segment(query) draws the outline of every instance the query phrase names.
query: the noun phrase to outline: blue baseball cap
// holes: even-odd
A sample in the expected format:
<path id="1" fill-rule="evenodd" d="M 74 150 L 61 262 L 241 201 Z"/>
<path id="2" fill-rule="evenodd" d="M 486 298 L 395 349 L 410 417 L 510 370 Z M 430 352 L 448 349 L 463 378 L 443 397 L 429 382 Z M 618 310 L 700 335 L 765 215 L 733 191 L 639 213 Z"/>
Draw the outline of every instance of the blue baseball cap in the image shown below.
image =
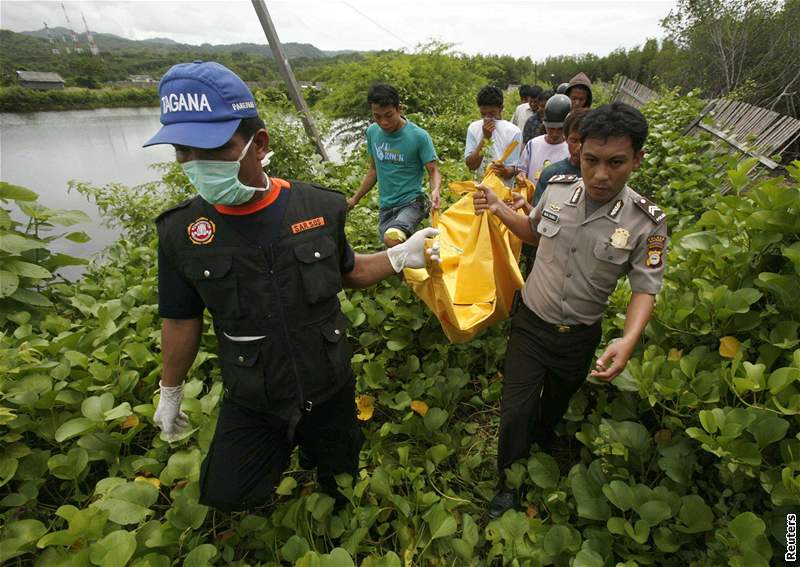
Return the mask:
<path id="1" fill-rule="evenodd" d="M 160 144 L 174 144 L 207 149 L 219 147 L 228 142 L 244 118 L 258 117 L 258 113 L 253 95 L 243 81 L 233 72 L 219 63 L 196 61 L 174 65 L 163 76 L 159 84 L 159 94 L 161 105 L 160 121 L 163 126 L 143 147 Z"/>

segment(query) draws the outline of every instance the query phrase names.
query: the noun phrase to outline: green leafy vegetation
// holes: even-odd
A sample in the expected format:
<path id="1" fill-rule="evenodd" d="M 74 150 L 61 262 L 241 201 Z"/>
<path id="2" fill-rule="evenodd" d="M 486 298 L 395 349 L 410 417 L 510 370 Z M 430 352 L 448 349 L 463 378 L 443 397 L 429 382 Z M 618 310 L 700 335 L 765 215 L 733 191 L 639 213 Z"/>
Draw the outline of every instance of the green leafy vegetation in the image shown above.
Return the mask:
<path id="1" fill-rule="evenodd" d="M 491 522 L 483 513 L 496 485 L 496 435 L 507 325 L 497 325 L 466 345 L 449 345 L 432 315 L 397 277 L 367 290 L 342 292 L 342 308 L 352 323 L 353 360 L 366 438 L 357 479 L 338 479 L 350 505 L 339 512 L 294 457 L 267 508 L 254 514 L 223 514 L 198 504 L 200 464 L 209 446 L 222 393 L 214 334 L 208 323 L 185 389 L 184 406 L 192 427 L 171 445 L 160 437 L 152 419 L 160 369 L 154 214 L 192 193 L 179 167 L 166 166 L 161 184 L 138 187 L 73 185 L 98 204 L 107 221 L 125 235 L 75 283 L 58 278 L 58 267 L 71 260 L 49 251 L 58 237 L 80 242 L 82 233 L 54 231 L 84 220 L 74 213 L 38 207 L 34 193 L 8 184 L 0 185 L 0 489 L 0 554 L 9 565 L 163 566 L 262 565 L 401 567 L 407 565 L 719 566 L 769 566 L 782 556 L 786 507 L 800 505 L 800 307 L 795 297 L 800 286 L 800 162 L 790 165 L 788 178 L 748 180 L 749 161 L 738 165 L 711 152 L 708 140 L 680 136 L 703 101 L 670 93 L 644 108 L 652 126 L 647 158 L 631 184 L 667 209 L 672 237 L 666 280 L 654 317 L 626 371 L 611 384 L 588 382 L 572 401 L 553 454 L 534 452 L 507 471 L 506 482 L 521 491 L 522 506 Z M 297 122 L 265 110 L 265 95 L 259 95 L 275 151 L 269 174 L 314 181 L 351 193 L 367 167 L 360 145 L 339 165 L 319 161 Z M 424 122 L 437 145 L 456 136 L 441 167 L 446 183 L 468 177 L 459 152 L 464 116 Z M 348 215 L 347 237 L 359 252 L 377 248 L 377 191 Z M 613 295 L 604 324 L 604 344 L 621 335 L 629 289 L 623 281 Z M 467 92 L 453 108 L 468 109 L 473 95 Z"/>

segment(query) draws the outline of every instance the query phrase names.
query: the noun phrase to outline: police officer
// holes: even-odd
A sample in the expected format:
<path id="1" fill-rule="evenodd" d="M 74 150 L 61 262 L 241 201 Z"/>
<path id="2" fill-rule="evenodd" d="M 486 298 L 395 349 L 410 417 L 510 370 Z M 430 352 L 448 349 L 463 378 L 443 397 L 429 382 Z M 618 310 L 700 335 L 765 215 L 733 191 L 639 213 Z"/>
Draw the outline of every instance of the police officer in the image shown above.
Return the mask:
<path id="1" fill-rule="evenodd" d="M 269 137 L 250 90 L 234 73 L 216 62 L 197 62 L 174 65 L 162 78 L 159 87 L 162 129 L 144 145 L 172 144 L 176 158 L 199 194 L 157 217 L 159 240 L 159 309 L 162 320 L 163 372 L 154 420 L 168 440 L 178 437 L 190 421 L 180 409 L 184 379 L 198 352 L 205 308 L 212 315 L 224 388 L 215 434 L 200 473 L 200 502 L 225 511 L 244 510 L 266 504 L 297 443 L 317 466 L 321 487 L 342 502 L 333 475 L 356 472 L 362 438 L 355 419 L 354 383 L 350 365 L 351 349 L 345 336 L 348 325 L 336 295 L 344 285 L 363 288 L 407 267 L 424 266 L 424 239 L 437 231 L 425 228 L 389 251 L 370 255 L 355 255 L 344 236 L 346 205 L 343 194 L 301 182 L 267 178 L 261 164 L 268 152 Z"/>
<path id="2" fill-rule="evenodd" d="M 517 459 L 525 457 L 533 440 L 546 450 L 554 436 L 554 427 L 566 410 L 571 397 L 582 385 L 601 337 L 601 318 L 618 280 L 627 274 L 632 292 L 622 338 L 611 343 L 597 360 L 591 375 L 609 382 L 623 370 L 651 315 L 656 295 L 661 288 L 667 240 L 664 212 L 626 185 L 629 176 L 640 164 L 648 129 L 646 120 L 638 110 L 621 103 L 602 106 L 584 117 L 580 128 L 582 181 L 571 176 L 554 177 L 530 217 L 518 215 L 486 187 L 473 196 L 476 214 L 491 211 L 521 239 L 539 246 L 537 259 L 522 291 L 523 305 L 513 318 L 505 364 L 498 451 L 499 491 L 490 504 L 489 515 L 496 518 L 516 504 L 517 496 L 503 484 L 504 471 Z"/>

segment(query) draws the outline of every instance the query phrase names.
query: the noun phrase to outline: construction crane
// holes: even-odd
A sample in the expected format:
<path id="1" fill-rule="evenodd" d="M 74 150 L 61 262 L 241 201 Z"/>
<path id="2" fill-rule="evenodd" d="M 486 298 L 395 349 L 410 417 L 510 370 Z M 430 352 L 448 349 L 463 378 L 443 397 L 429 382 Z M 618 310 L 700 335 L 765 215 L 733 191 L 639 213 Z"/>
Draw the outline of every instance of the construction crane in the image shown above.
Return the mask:
<path id="1" fill-rule="evenodd" d="M 73 29 L 63 2 L 62 1 L 61 6 L 65 16 L 65 18 L 69 32 L 70 32 L 73 43 L 73 48 L 74 52 L 79 53 L 83 51 L 79 44 L 77 35 Z"/>
<path id="2" fill-rule="evenodd" d="M 56 55 L 60 55 L 60 51 L 56 45 L 56 44 L 51 31 L 46 22 L 44 22 L 44 26 L 48 40 L 50 44 L 51 48 L 51 52 Z"/>
<path id="3" fill-rule="evenodd" d="M 97 56 L 100 52 L 92 35 L 90 31 L 84 15 L 81 10 L 81 14 L 86 31 L 87 39 L 89 45 L 89 49 L 92 55 Z"/>

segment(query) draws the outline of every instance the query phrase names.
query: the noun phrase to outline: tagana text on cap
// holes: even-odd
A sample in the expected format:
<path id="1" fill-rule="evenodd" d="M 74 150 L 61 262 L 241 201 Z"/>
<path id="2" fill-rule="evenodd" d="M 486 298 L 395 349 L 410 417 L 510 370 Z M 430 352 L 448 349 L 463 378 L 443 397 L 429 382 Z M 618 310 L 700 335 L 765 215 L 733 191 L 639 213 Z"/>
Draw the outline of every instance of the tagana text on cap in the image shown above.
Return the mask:
<path id="1" fill-rule="evenodd" d="M 144 146 L 160 144 L 174 144 L 207 149 L 222 146 L 233 136 L 242 119 L 258 116 L 254 97 L 243 81 L 233 72 L 219 63 L 195 61 L 173 65 L 163 76 L 159 84 L 159 94 L 161 105 L 160 120 L 163 126 Z"/>

